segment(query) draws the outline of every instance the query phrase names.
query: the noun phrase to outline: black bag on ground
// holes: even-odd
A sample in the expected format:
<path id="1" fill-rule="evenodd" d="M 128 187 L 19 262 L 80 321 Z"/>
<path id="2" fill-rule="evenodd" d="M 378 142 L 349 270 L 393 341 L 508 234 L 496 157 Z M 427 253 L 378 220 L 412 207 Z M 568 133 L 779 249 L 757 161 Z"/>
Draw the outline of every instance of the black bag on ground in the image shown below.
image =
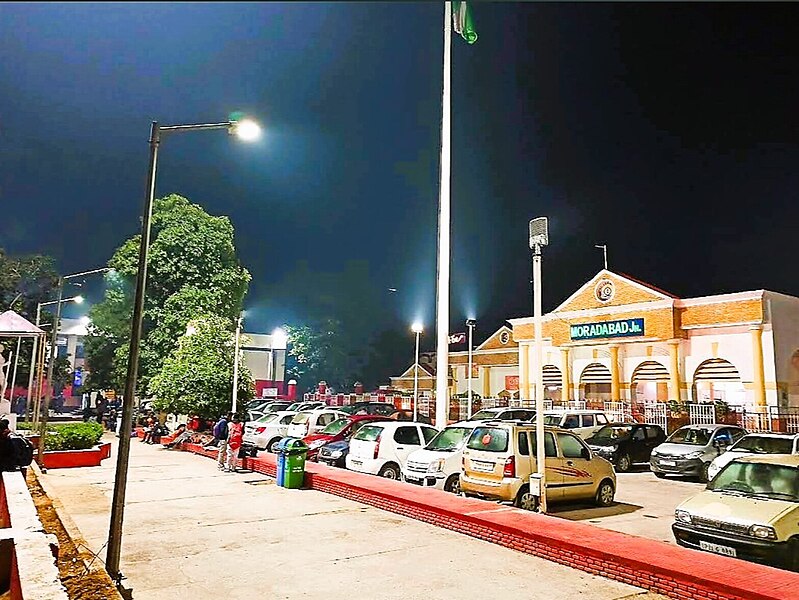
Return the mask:
<path id="1" fill-rule="evenodd" d="M 14 458 L 17 466 L 26 467 L 32 463 L 34 454 L 34 448 L 30 441 L 23 437 L 16 435 L 11 435 L 10 441 L 14 450 Z"/>

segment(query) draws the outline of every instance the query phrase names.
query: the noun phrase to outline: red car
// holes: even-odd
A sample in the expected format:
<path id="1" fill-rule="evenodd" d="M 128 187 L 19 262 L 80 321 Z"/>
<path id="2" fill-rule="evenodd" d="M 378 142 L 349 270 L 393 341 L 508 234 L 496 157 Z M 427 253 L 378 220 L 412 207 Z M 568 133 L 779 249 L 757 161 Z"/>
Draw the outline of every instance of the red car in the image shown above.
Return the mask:
<path id="1" fill-rule="evenodd" d="M 308 460 L 317 460 L 319 448 L 330 442 L 347 440 L 365 424 L 371 422 L 387 420 L 385 416 L 371 415 L 355 415 L 339 419 L 329 424 L 321 433 L 306 436 L 303 440 L 309 448 L 307 456 Z"/>

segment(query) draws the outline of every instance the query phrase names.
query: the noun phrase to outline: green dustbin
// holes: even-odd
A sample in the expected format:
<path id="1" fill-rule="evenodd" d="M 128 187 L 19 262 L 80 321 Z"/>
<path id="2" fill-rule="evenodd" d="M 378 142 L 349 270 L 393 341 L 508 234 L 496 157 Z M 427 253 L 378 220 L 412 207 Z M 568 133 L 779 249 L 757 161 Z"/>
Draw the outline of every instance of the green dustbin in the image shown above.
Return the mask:
<path id="1" fill-rule="evenodd" d="M 284 451 L 285 455 L 284 464 L 284 468 L 283 487 L 290 489 L 301 489 L 304 483 L 304 476 L 306 457 L 308 451 L 308 447 L 301 439 L 291 439 L 286 442 Z"/>

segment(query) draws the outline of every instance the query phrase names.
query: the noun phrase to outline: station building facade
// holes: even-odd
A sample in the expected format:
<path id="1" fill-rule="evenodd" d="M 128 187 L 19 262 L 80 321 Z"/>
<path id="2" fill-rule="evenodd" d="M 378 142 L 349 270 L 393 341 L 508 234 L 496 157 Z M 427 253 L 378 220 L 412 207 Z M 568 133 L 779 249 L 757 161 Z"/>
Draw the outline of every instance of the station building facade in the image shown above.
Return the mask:
<path id="1" fill-rule="evenodd" d="M 764 290 L 682 299 L 628 276 L 602 270 L 551 312 L 542 317 L 545 399 L 598 401 L 653 402 L 677 401 L 695 403 L 720 401 L 749 410 L 764 410 L 768 407 L 799 408 L 799 298 Z M 509 319 L 514 342 L 518 343 L 519 385 L 521 398 L 535 398 L 534 318 Z"/>

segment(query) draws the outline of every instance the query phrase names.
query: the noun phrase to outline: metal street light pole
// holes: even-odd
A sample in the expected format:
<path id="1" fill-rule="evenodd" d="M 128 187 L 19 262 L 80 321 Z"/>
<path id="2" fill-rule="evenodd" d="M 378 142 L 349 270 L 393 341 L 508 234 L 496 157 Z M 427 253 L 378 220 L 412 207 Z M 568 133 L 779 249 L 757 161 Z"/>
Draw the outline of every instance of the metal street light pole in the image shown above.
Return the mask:
<path id="1" fill-rule="evenodd" d="M 415 334 L 415 352 L 414 375 L 413 413 L 413 420 L 417 422 L 418 410 L 417 406 L 418 404 L 418 375 L 419 363 L 420 341 L 420 336 L 423 330 L 423 326 L 419 322 L 412 324 L 412 330 Z"/>
<path id="2" fill-rule="evenodd" d="M 473 351 L 473 330 L 476 323 L 476 319 L 467 319 L 466 324 L 468 328 L 468 363 L 467 382 L 468 390 L 467 419 L 471 418 L 472 412 L 472 399 L 473 395 L 472 388 Z"/>
<path id="3" fill-rule="evenodd" d="M 603 251 L 604 265 L 604 269 L 607 270 L 608 268 L 607 251 L 607 247 L 606 243 L 601 245 L 595 245 L 595 248 L 604 250 Z"/>
<path id="4" fill-rule="evenodd" d="M 232 407 L 231 412 L 235 414 L 237 411 L 238 385 L 239 373 L 239 356 L 240 338 L 243 316 L 239 315 L 237 322 L 234 347 L 234 363 L 233 380 L 232 403 Z"/>
<path id="5" fill-rule="evenodd" d="M 529 244 L 533 254 L 533 278 L 535 353 L 535 372 L 536 438 L 536 460 L 539 491 L 539 510 L 543 513 L 547 512 L 546 491 L 546 468 L 544 418 L 543 386 L 542 313 L 542 293 L 541 270 L 542 248 L 548 244 L 548 222 L 546 217 L 540 217 L 529 221 Z M 531 493 L 533 487 L 531 478 Z"/>
<path id="6" fill-rule="evenodd" d="M 141 223 L 141 234 L 136 282 L 125 388 L 123 399 L 121 425 L 107 548 L 106 569 L 119 588 L 123 576 L 119 570 L 121 547 L 121 542 L 130 448 L 130 437 L 133 404 L 135 395 L 143 317 L 147 268 L 151 231 L 151 219 L 154 200 L 158 151 L 162 134 L 174 132 L 225 129 L 245 140 L 255 140 L 260 133 L 260 126 L 249 120 L 223 122 L 221 123 L 161 126 L 156 121 L 152 121 L 149 142 L 150 154 L 147 184 Z"/>

